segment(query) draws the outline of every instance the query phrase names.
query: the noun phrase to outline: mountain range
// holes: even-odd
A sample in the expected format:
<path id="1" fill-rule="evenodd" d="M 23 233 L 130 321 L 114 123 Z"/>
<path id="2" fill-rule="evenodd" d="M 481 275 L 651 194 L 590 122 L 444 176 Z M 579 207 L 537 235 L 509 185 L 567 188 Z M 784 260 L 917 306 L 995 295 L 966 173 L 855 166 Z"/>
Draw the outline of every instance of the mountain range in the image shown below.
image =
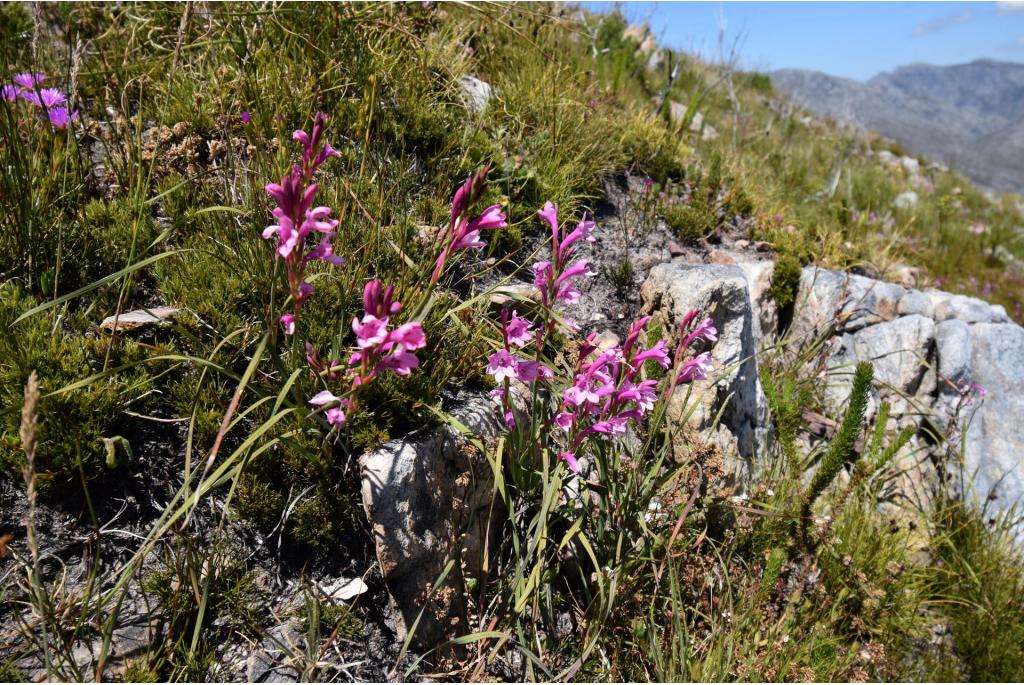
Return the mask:
<path id="1" fill-rule="evenodd" d="M 983 59 L 960 65 L 946 66 L 913 64 L 880 74 L 865 82 L 830 75 L 815 71 L 785 69 L 771 72 L 772 82 L 778 90 L 813 112 L 875 131 L 895 141 L 912 152 L 946 164 L 980 184 L 993 189 L 1024 192 L 1024 64 Z"/>

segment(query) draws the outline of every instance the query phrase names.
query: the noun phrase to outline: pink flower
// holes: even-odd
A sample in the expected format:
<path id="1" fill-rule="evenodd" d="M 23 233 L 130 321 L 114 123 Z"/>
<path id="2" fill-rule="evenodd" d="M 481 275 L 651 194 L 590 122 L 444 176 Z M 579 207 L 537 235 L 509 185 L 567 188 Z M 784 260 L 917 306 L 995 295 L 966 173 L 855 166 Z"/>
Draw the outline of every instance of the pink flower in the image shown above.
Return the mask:
<path id="1" fill-rule="evenodd" d="M 982 235 L 986 230 L 986 226 L 982 221 L 977 221 L 972 223 L 969 229 L 972 234 L 978 235 Z"/>
<path id="2" fill-rule="evenodd" d="M 55 106 L 64 104 L 66 100 L 64 93 L 58 89 L 54 88 L 45 88 L 37 92 L 29 90 L 22 91 L 21 97 L 25 100 L 33 104 L 49 109 Z"/>
<path id="3" fill-rule="evenodd" d="M 628 420 L 625 416 L 616 416 L 605 420 L 594 423 L 591 427 L 592 431 L 610 436 L 615 435 L 621 435 L 625 433 Z"/>
<path id="4" fill-rule="evenodd" d="M 367 314 L 372 314 L 379 318 L 386 318 L 401 311 L 401 305 L 398 301 L 393 299 L 393 285 L 383 288 L 381 282 L 377 280 L 370 280 L 364 288 L 363 297 L 364 309 Z"/>
<path id="5" fill-rule="evenodd" d="M 576 458 L 571 452 L 565 451 L 559 452 L 559 457 L 566 462 L 569 468 L 573 473 L 578 474 L 580 473 L 580 467 Z"/>
<path id="6" fill-rule="evenodd" d="M 45 75 L 42 73 L 17 73 L 13 79 L 15 84 L 24 89 L 31 89 L 45 80 Z"/>
<path id="7" fill-rule="evenodd" d="M 418 358 L 412 353 L 405 351 L 397 351 L 383 358 L 380 364 L 380 369 L 389 369 L 398 375 L 403 376 L 408 375 L 412 369 L 418 368 L 419 364 Z"/>
<path id="8" fill-rule="evenodd" d="M 247 111 L 243 111 L 240 116 L 240 119 L 243 125 L 248 125 L 251 121 L 251 114 Z"/>
<path id="9" fill-rule="evenodd" d="M 572 244 L 581 239 L 589 242 L 593 242 L 597 239 L 590 235 L 595 226 L 595 222 L 586 220 L 586 214 L 584 214 L 580 222 L 574 230 L 562 239 L 559 248 L 560 257 L 563 261 L 568 259 L 571 255 L 572 251 L 570 248 Z"/>
<path id="10" fill-rule="evenodd" d="M 486 372 L 494 376 L 496 383 L 501 383 L 505 380 L 511 380 L 517 376 L 517 359 L 505 349 L 500 349 L 489 356 Z"/>
<path id="11" fill-rule="evenodd" d="M 515 364 L 516 374 L 519 380 L 525 383 L 528 383 L 539 378 L 545 380 L 550 380 L 553 376 L 553 372 L 548 368 L 538 362 L 526 360 L 516 360 Z"/>
<path id="12" fill-rule="evenodd" d="M 426 337 L 419 322 L 410 322 L 400 326 L 388 335 L 387 341 L 401 346 L 406 350 L 414 350 L 422 348 L 426 345 Z"/>
<path id="13" fill-rule="evenodd" d="M 356 335 L 357 341 L 357 345 L 362 349 L 366 349 L 383 343 L 386 339 L 388 334 L 387 327 L 388 323 L 387 319 L 381 319 L 371 314 L 365 314 L 361 320 L 354 318 L 352 324 L 352 328 Z"/>
<path id="14" fill-rule="evenodd" d="M 295 319 L 294 315 L 290 313 L 288 313 L 281 315 L 280 322 L 286 334 L 290 335 L 294 334 L 295 328 Z"/>
<path id="15" fill-rule="evenodd" d="M 346 405 L 347 401 L 340 398 L 329 391 L 325 390 L 318 393 L 307 402 L 312 405 L 320 407 L 330 404 Z M 347 417 L 341 406 L 333 406 L 326 411 L 325 415 L 326 419 L 331 426 L 340 425 L 345 422 Z"/>
<path id="16" fill-rule="evenodd" d="M 491 230 L 501 228 L 505 228 L 507 225 L 505 216 L 498 204 L 495 204 L 488 207 L 477 217 L 469 223 L 469 231 Z"/>
<path id="17" fill-rule="evenodd" d="M 78 118 L 78 111 L 76 110 L 69 113 L 65 106 L 51 108 L 47 112 L 48 118 L 52 126 L 57 129 L 65 129 L 71 121 L 76 121 Z"/>
<path id="18" fill-rule="evenodd" d="M 9 84 L 3 84 L 0 88 L 0 95 L 4 101 L 12 102 L 16 100 L 20 91 L 16 86 Z"/>
<path id="19" fill-rule="evenodd" d="M 567 431 L 570 430 L 575 419 L 575 415 L 568 412 L 559 412 L 554 418 L 554 423 L 560 428 Z"/>
<path id="20" fill-rule="evenodd" d="M 717 341 L 717 331 L 711 318 L 705 318 L 691 334 L 692 339 L 703 339 L 709 342 L 713 342 Z"/>
<path id="21" fill-rule="evenodd" d="M 657 341 L 654 346 L 649 349 L 643 351 L 633 357 L 632 362 L 635 368 L 639 368 L 646 360 L 654 360 L 664 368 L 668 368 L 670 364 L 666 341 L 662 339 Z"/>
<path id="22" fill-rule="evenodd" d="M 532 324 L 526 319 L 519 317 L 517 313 L 513 311 L 511 320 L 505 328 L 505 334 L 507 342 L 518 347 L 522 347 L 531 341 L 533 337 L 531 332 Z"/>
<path id="23" fill-rule="evenodd" d="M 677 378 L 678 382 L 682 383 L 706 379 L 711 369 L 710 353 L 705 352 L 685 362 L 682 367 Z"/>
<path id="24" fill-rule="evenodd" d="M 552 230 L 552 234 L 557 238 L 558 230 L 558 219 L 557 215 L 558 211 L 558 206 L 549 201 L 547 201 L 542 209 L 538 211 L 538 216 L 549 224 Z"/>
<path id="25" fill-rule="evenodd" d="M 485 247 L 487 244 L 480 239 L 480 234 L 478 230 L 464 232 L 459 234 L 452 246 L 452 251 L 460 249 L 479 249 Z"/>
<path id="26" fill-rule="evenodd" d="M 312 397 L 308 402 L 315 406 L 322 406 L 341 401 L 341 399 L 329 391 L 327 390 L 323 390 Z"/>

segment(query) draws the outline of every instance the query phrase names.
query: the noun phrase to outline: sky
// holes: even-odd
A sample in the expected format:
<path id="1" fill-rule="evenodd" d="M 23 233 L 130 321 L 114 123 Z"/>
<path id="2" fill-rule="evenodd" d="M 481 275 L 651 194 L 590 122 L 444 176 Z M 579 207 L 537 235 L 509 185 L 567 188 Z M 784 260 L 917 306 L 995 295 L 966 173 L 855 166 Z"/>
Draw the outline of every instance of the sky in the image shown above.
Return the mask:
<path id="1" fill-rule="evenodd" d="M 707 59 L 720 59 L 719 29 L 725 25 L 725 52 L 739 38 L 740 67 L 746 69 L 804 68 L 861 80 L 903 65 L 920 62 L 940 65 L 959 64 L 982 58 L 1024 63 L 1024 0 L 1007 2 L 626 2 L 617 4 L 629 21 L 649 21 L 661 44 L 698 54 Z M 584 2 L 592 10 L 611 10 L 616 4 L 610 2 Z"/>

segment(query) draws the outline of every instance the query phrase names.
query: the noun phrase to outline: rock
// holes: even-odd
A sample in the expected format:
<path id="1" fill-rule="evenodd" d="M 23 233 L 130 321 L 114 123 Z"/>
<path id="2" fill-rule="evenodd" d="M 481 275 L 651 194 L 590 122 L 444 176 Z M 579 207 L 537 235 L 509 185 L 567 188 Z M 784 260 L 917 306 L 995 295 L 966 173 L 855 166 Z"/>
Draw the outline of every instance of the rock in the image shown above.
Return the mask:
<path id="1" fill-rule="evenodd" d="M 642 24 L 631 24 L 625 27 L 622 34 L 623 39 L 632 40 L 639 44 L 642 43 L 650 32 L 650 25 L 646 22 Z"/>
<path id="2" fill-rule="evenodd" d="M 471 112 L 476 113 L 482 112 L 487 106 L 490 100 L 492 93 L 492 88 L 490 84 L 476 77 L 467 75 L 460 78 L 460 83 L 463 99 L 467 107 Z"/>
<path id="3" fill-rule="evenodd" d="M 348 601 L 368 591 L 369 588 L 361 578 L 348 579 L 339 577 L 336 581 L 322 588 L 325 595 L 330 599 L 334 601 Z"/>
<path id="4" fill-rule="evenodd" d="M 887 164 L 895 162 L 896 158 L 895 154 L 889 150 L 884 150 L 884 149 L 877 152 L 876 155 L 880 162 Z"/>
<path id="5" fill-rule="evenodd" d="M 652 34 L 648 33 L 644 38 L 639 47 L 638 51 L 642 56 L 647 57 L 654 55 L 657 51 L 657 40 Z"/>
<path id="6" fill-rule="evenodd" d="M 1024 467 L 1020 458 L 1024 451 L 1024 343 L 1024 328 L 1011 323 L 979 323 L 969 327 L 971 367 L 970 381 L 983 387 L 986 393 L 966 429 L 966 440 L 964 458 L 967 479 L 973 479 L 973 490 L 980 503 L 992 498 L 998 509 L 1005 510 L 1024 499 Z M 1018 527 L 1019 538 L 1024 534 Z"/>
<path id="7" fill-rule="evenodd" d="M 909 210 L 915 208 L 919 201 L 919 197 L 917 193 L 913 191 L 905 191 L 897 196 L 893 202 L 894 207 L 901 210 Z"/>
<path id="8" fill-rule="evenodd" d="M 620 337 L 613 332 L 606 330 L 597 335 L 595 339 L 598 353 L 602 353 L 620 344 Z"/>
<path id="9" fill-rule="evenodd" d="M 499 309 L 504 306 L 515 307 L 517 304 L 521 306 L 527 307 L 540 300 L 540 292 L 538 288 L 532 284 L 522 283 L 510 283 L 494 289 L 489 298 L 491 305 Z"/>
<path id="10" fill-rule="evenodd" d="M 180 312 L 180 308 L 166 307 L 156 307 L 154 308 L 133 310 L 119 315 L 113 315 L 106 318 L 100 323 L 100 328 L 110 331 L 124 332 L 170 321 Z"/>
<path id="11" fill-rule="evenodd" d="M 754 312 L 755 334 L 756 339 L 766 344 L 776 336 L 778 327 L 778 315 L 775 301 L 770 294 L 771 282 L 774 274 L 775 262 L 770 259 L 760 261 L 740 261 L 739 266 L 744 272 L 748 285 L 750 301 Z"/>
<path id="12" fill-rule="evenodd" d="M 912 315 L 921 315 L 929 318 L 933 318 L 934 306 L 931 298 L 919 291 L 909 291 L 899 301 L 897 311 L 900 316 Z"/>
<path id="13" fill-rule="evenodd" d="M 928 290 L 928 294 L 932 299 L 934 306 L 935 320 L 940 321 L 955 319 L 970 323 L 1004 323 L 1008 320 L 1004 307 L 991 305 L 981 299 L 960 295 L 955 295 L 935 290 Z"/>
<path id="14" fill-rule="evenodd" d="M 701 132 L 703 125 L 703 116 L 701 112 L 696 112 L 691 120 L 689 130 L 694 133 L 698 133 Z"/>
<path id="15" fill-rule="evenodd" d="M 661 69 L 665 63 L 665 54 L 664 50 L 659 49 L 652 52 L 649 57 L 646 66 L 649 71 L 656 71 Z"/>
<path id="16" fill-rule="evenodd" d="M 363 506 L 372 530 L 379 564 L 400 618 L 398 631 L 402 640 L 421 611 L 428 588 L 434 588 L 433 598 L 414 634 L 417 645 L 431 647 L 453 634 L 467 631 L 463 582 L 464 574 L 480 578 L 484 543 L 488 528 L 493 479 L 488 461 L 473 450 L 452 425 L 444 425 L 422 436 L 390 441 L 375 451 L 360 456 Z M 483 440 L 499 434 L 501 427 L 491 401 L 484 395 L 471 395 L 458 398 L 458 406 L 450 415 Z M 457 562 L 441 587 L 434 587 L 449 559 Z"/>
<path id="17" fill-rule="evenodd" d="M 970 375 L 971 365 L 971 347 L 969 327 L 967 323 L 960 320 L 953 319 L 939 322 L 936 326 L 935 338 L 936 346 L 937 367 L 940 378 L 940 392 L 948 394 L 957 392 L 953 386 L 967 381 Z"/>
<path id="18" fill-rule="evenodd" d="M 670 263 L 654 267 L 640 290 L 645 310 L 660 318 L 666 331 L 674 331 L 687 310 L 698 309 L 713 318 L 720 338 L 710 351 L 715 371 L 713 378 L 692 384 L 699 404 L 691 420 L 702 430 L 708 430 L 722 406 L 721 424 L 712 434 L 727 455 L 739 454 L 729 465 L 740 486 L 749 478 L 751 463 L 765 444 L 767 409 L 757 370 L 757 341 L 754 336 L 755 324 L 746 275 L 740 266 Z M 680 416 L 685 393 L 679 392 L 675 396 L 680 402 L 674 407 L 676 418 Z"/>
<path id="19" fill-rule="evenodd" d="M 899 159 L 900 164 L 906 173 L 910 175 L 918 175 L 920 171 L 920 162 L 915 158 L 907 156 L 904 156 Z"/>
<path id="20" fill-rule="evenodd" d="M 915 395 L 927 369 L 927 361 L 933 345 L 935 334 L 935 326 L 932 320 L 921 315 L 914 314 L 866 327 L 852 336 L 856 361 L 870 361 L 875 368 L 875 383 L 892 386 L 898 392 Z"/>
<path id="21" fill-rule="evenodd" d="M 684 121 L 687 109 L 685 105 L 672 99 L 669 103 L 669 111 L 670 119 L 673 124 L 678 124 Z"/>
<path id="22" fill-rule="evenodd" d="M 793 332 L 797 334 L 814 336 L 833 326 L 837 326 L 842 330 L 852 332 L 869 325 L 893 319 L 898 315 L 898 305 L 906 292 L 901 286 L 854 275 L 810 267 L 804 267 L 797 298 Z"/>

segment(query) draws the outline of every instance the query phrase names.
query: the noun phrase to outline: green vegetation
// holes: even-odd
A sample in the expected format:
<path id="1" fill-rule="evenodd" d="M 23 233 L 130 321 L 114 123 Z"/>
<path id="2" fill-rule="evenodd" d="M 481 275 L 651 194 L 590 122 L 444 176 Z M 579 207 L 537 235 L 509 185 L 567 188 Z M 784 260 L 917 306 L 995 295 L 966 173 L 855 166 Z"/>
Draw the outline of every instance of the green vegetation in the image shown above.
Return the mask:
<path id="1" fill-rule="evenodd" d="M 920 282 L 987 297 L 1021 320 L 1024 281 L 1009 259 L 1024 256 L 1017 196 L 988 197 L 957 174 L 923 164 L 920 178 L 880 162 L 878 151 L 897 148 L 870 136 L 849 140 L 836 128 L 775 105 L 770 78 L 672 53 L 651 66 L 620 15 L 575 13 L 557 5 L 366 4 L 204 5 L 151 3 L 0 6 L 0 63 L 4 77 L 35 70 L 69 93 L 80 120 L 57 130 L 25 102 L 0 100 L 0 473 L 25 508 L 0 522 L 16 532 L 0 618 L 15 631 L 0 649 L 0 679 L 36 678 L 18 665 L 38 656 L 47 678 L 80 680 L 103 675 L 104 659 L 75 660 L 84 645 L 104 644 L 129 600 L 146 599 L 162 638 L 131 659 L 117 677 L 136 681 L 217 679 L 223 672 L 221 647 L 232 640 L 259 643 L 284 621 L 300 622 L 306 646 L 278 645 L 303 679 L 339 678 L 337 645 L 349 641 L 364 655 L 369 596 L 341 606 L 304 584 L 302 606 L 269 616 L 274 594 L 255 569 L 274 562 L 281 573 L 335 572 L 374 556 L 360 499 L 359 454 L 437 423 L 452 389 L 491 390 L 484 366 L 502 338 L 489 284 L 532 262 L 546 231 L 535 212 L 550 199 L 565 218 L 598 208 L 605 184 L 649 178 L 637 238 L 661 221 L 682 242 L 712 241 L 720 233 L 767 242 L 777 257 L 770 295 L 781 309 L 794 304 L 802 265 L 813 263 L 895 277 L 905 265 L 921 269 Z M 881 512 L 883 484 L 899 476 L 893 463 L 911 434 L 886 434 L 886 405 L 864 426 L 872 369 L 858 367 L 848 409 L 834 437 L 808 439 L 805 411 L 821 409 L 820 380 L 802 375 L 813 350 L 779 350 L 760 364 L 775 434 L 748 492 L 737 498 L 717 447 L 670 421 L 661 403 L 626 460 L 610 448 L 595 447 L 593 479 L 570 507 L 568 472 L 534 437 L 480 443 L 494 467 L 496 531 L 489 572 L 468 588 L 473 621 L 458 644 L 381 666 L 380 677 L 427 670 L 465 679 L 719 680 L 1016 679 L 1024 678 L 1024 572 L 1006 522 L 991 526 L 974 506 L 944 492 L 932 508 L 896 521 Z M 299 156 L 291 132 L 309 129 L 317 111 L 330 113 L 326 136 L 339 153 L 317 174 L 318 199 L 339 220 L 333 249 L 347 264 L 310 263 L 307 273 L 316 293 L 302 307 L 298 336 L 279 332 L 288 291 L 274 244 L 261 237 L 274 205 L 263 186 L 280 180 Z M 419 320 L 427 340 L 414 373 L 383 375 L 366 387 L 338 430 L 307 402 L 326 384 L 307 362 L 307 341 L 324 359 L 347 363 L 367 281 L 395 286 L 395 325 Z M 432 290 L 427 284 L 455 189 L 485 163 L 491 171 L 480 205 L 499 204 L 510 226 L 485 233 L 487 247 L 457 263 Z M 164 323 L 132 330 L 99 326 L 106 317 L 160 305 L 181 310 Z M 116 519 L 145 479 L 155 480 L 142 529 Z M 558 333 L 536 355 L 565 371 L 579 347 Z M 637 275 L 628 251 L 602 276 L 625 295 Z M 468 75 L 491 84 L 485 107 L 468 102 L 460 82 Z M 27 441 L 24 390 L 33 371 L 42 385 Z M 42 563 L 37 530 L 61 535 L 67 550 Z M 48 507 L 75 522 L 73 538 L 36 512 Z M 920 199 L 914 208 L 894 209 L 895 197 L 914 188 Z M 66 582 L 66 555 L 80 555 L 82 571 Z M 929 645 L 930 630 L 949 625 L 950 640 Z M 664 382 L 668 373 L 651 367 L 643 377 Z M 234 540 L 260 542 L 249 555 Z M 652 321 L 649 346 L 663 335 Z M 690 129 L 700 111 L 705 133 Z"/>

